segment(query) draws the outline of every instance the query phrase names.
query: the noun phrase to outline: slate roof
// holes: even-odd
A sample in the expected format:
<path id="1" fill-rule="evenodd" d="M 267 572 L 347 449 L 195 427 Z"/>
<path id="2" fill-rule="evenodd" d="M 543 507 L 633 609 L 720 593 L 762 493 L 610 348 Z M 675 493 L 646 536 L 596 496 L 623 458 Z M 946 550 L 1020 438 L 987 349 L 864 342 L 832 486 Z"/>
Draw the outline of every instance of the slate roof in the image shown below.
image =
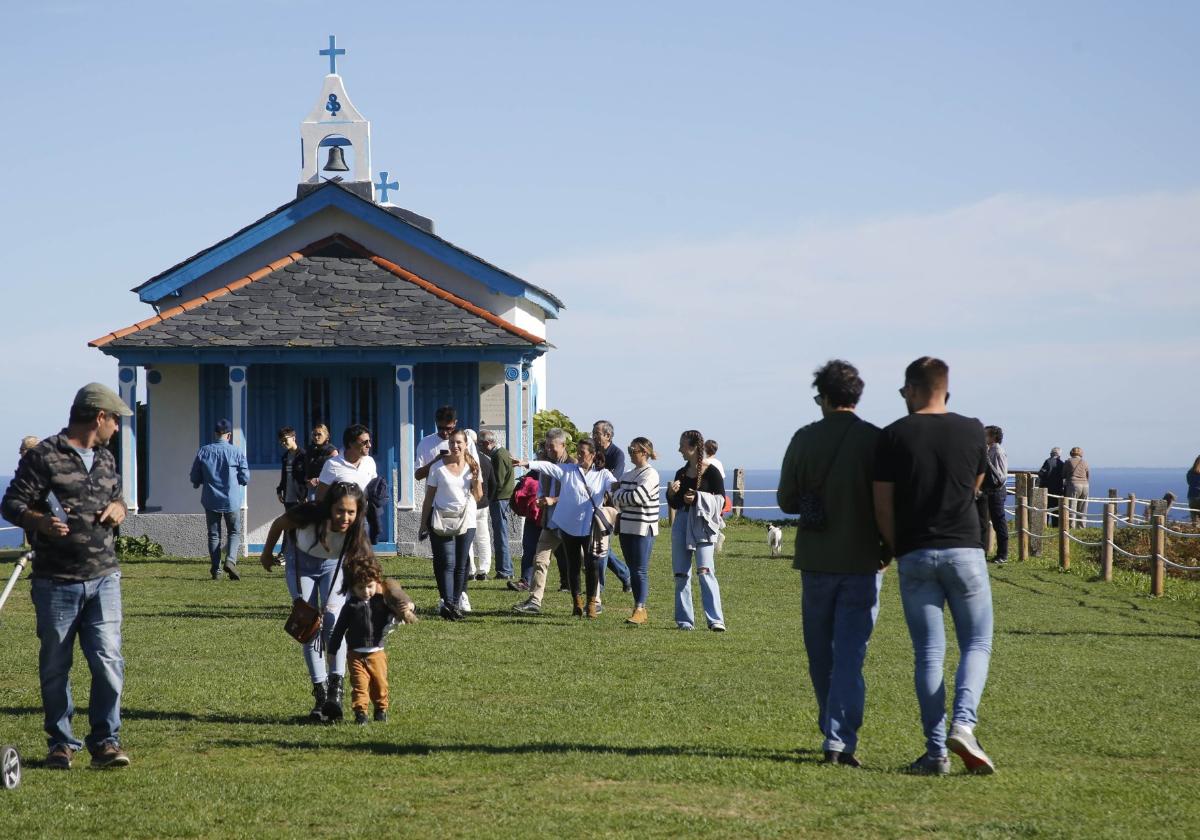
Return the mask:
<path id="1" fill-rule="evenodd" d="M 331 348 L 342 347 L 546 347 L 545 340 L 439 287 L 339 235 L 314 244 L 201 297 L 163 311 L 153 317 L 90 342 L 94 346 L 110 349 L 134 348 L 253 347 Z"/>
<path id="2" fill-rule="evenodd" d="M 315 193 L 325 190 L 340 190 L 379 212 L 397 218 L 425 235 L 446 245 L 458 252 L 536 291 L 561 309 L 566 307 L 559 298 L 547 290 L 498 267 L 465 249 L 433 233 L 431 225 L 427 226 L 416 222 L 404 214 L 409 213 L 419 219 L 425 219 L 418 214 L 398 208 L 383 207 L 353 191 L 348 185 L 330 180 L 277 208 L 218 242 L 196 253 L 135 287 L 131 291 L 139 293 L 159 280 L 207 254 L 221 248 L 242 234 L 277 216 L 284 214 L 294 206 Z"/>

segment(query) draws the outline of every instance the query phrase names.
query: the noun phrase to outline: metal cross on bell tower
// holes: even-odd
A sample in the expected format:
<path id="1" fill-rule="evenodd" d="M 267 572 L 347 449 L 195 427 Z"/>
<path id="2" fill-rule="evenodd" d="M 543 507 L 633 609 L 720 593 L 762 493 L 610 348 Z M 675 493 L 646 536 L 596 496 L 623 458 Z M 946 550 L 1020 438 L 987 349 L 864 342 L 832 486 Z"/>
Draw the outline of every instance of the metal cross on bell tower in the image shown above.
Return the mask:
<path id="1" fill-rule="evenodd" d="M 336 66 L 336 62 L 337 56 L 346 54 L 346 49 L 339 49 L 335 47 L 335 35 L 329 35 L 329 48 L 318 51 L 320 55 L 329 57 L 330 67 L 329 73 L 332 75 L 337 75 Z"/>

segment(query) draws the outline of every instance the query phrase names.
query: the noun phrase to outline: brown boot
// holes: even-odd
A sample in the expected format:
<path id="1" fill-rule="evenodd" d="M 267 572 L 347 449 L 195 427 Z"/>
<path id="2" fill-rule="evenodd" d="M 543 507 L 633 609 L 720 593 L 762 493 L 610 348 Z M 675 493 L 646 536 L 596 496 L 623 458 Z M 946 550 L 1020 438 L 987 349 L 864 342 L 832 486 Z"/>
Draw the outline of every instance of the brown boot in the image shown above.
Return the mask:
<path id="1" fill-rule="evenodd" d="M 593 619 L 598 617 L 601 611 L 601 607 L 599 599 L 592 599 L 587 603 L 586 616 L 589 619 Z"/>
<path id="2" fill-rule="evenodd" d="M 574 595 L 574 605 L 572 615 L 582 617 L 584 614 L 584 595 Z"/>
<path id="3" fill-rule="evenodd" d="M 637 606 L 633 611 L 630 617 L 626 619 L 626 623 L 633 625 L 642 625 L 646 623 L 648 619 L 646 608 L 643 606 Z"/>

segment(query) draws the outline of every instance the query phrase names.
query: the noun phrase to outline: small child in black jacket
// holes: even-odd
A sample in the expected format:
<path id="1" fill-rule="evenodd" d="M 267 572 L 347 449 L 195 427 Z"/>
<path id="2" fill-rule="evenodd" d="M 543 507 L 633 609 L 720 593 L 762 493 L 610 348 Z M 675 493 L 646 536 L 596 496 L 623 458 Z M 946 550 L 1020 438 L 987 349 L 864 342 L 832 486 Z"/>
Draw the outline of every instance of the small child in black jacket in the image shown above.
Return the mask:
<path id="1" fill-rule="evenodd" d="M 350 596 L 343 606 L 334 627 L 328 650 L 337 651 L 344 636 L 348 641 L 348 667 L 352 705 L 357 725 L 368 724 L 367 709 L 373 702 L 375 722 L 386 722 L 389 704 L 387 657 L 382 645 L 386 636 L 394 628 L 397 617 L 408 623 L 415 621 L 410 600 L 402 602 L 401 609 L 395 612 L 394 598 L 389 598 L 389 589 L 398 588 L 385 586 L 379 561 L 372 557 L 369 561 L 357 563 L 349 571 Z"/>

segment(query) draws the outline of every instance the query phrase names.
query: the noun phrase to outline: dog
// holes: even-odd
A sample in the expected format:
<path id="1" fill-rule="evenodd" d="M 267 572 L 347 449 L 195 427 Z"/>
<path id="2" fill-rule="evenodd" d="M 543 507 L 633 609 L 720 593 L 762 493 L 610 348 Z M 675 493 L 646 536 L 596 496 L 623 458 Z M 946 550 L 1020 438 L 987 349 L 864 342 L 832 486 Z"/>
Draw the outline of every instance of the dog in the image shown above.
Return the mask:
<path id="1" fill-rule="evenodd" d="M 782 547 L 782 529 L 774 525 L 768 526 L 767 541 L 772 557 L 777 557 L 781 555 Z"/>

